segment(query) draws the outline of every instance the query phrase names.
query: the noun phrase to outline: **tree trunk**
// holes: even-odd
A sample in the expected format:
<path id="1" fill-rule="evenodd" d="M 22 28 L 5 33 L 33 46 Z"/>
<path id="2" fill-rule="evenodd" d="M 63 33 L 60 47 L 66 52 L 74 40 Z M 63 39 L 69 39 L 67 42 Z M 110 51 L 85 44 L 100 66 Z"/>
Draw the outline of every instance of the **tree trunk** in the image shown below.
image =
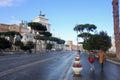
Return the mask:
<path id="1" fill-rule="evenodd" d="M 113 6 L 113 13 L 114 27 L 114 32 L 115 40 L 116 54 L 117 57 L 120 58 L 120 39 L 119 26 L 119 13 L 118 0 L 113 0 L 112 4 Z"/>

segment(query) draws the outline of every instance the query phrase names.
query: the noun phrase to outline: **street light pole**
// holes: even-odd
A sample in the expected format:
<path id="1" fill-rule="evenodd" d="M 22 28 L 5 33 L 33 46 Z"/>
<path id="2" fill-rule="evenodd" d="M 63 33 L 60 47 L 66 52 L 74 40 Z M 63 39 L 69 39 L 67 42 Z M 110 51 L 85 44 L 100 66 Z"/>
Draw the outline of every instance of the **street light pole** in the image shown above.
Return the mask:
<path id="1" fill-rule="evenodd" d="M 76 36 L 77 44 L 77 52 L 78 50 L 78 30 L 77 33 L 77 38 Z"/>

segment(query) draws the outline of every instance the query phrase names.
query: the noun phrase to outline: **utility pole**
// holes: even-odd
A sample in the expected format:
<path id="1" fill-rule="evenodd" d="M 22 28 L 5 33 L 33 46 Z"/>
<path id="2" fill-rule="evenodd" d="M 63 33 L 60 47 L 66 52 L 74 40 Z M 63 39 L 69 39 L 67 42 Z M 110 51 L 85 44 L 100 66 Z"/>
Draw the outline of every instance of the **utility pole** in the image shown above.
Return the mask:
<path id="1" fill-rule="evenodd" d="M 114 27 L 114 32 L 115 40 L 116 54 L 117 57 L 120 58 L 120 37 L 119 24 L 119 11 L 118 0 L 112 0 L 113 9 L 113 13 Z"/>
<path id="2" fill-rule="evenodd" d="M 76 35 L 77 45 L 77 52 L 78 50 L 78 30 L 77 33 L 77 37 Z"/>

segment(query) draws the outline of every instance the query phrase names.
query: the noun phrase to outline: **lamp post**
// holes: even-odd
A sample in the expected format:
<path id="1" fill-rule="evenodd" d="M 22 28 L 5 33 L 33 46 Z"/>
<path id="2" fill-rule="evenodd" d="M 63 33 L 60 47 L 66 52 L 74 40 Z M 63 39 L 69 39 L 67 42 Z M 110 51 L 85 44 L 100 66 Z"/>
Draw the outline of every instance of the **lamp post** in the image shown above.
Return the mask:
<path id="1" fill-rule="evenodd" d="M 76 36 L 77 44 L 77 52 L 78 50 L 78 30 L 77 33 L 77 38 Z"/>

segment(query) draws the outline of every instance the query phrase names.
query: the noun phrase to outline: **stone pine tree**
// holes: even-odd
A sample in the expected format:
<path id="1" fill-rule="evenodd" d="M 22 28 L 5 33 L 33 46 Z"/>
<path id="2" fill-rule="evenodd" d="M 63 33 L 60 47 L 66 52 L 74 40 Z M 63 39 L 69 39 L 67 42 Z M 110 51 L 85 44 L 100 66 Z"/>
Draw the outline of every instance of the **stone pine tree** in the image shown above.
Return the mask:
<path id="1" fill-rule="evenodd" d="M 38 32 L 43 32 L 47 30 L 46 26 L 41 24 L 42 23 L 34 22 L 30 22 L 29 21 L 28 26 L 30 26 L 33 31 L 34 29 L 35 36 L 37 36 L 37 32 L 40 33 Z M 35 38 L 35 47 L 34 45 L 35 49 L 35 53 L 36 53 L 36 49 L 37 41 Z"/>
<path id="2" fill-rule="evenodd" d="M 119 25 L 119 11 L 118 0 L 112 0 L 113 9 L 113 13 L 114 27 L 114 32 L 115 40 L 116 54 L 117 57 L 120 58 L 120 38 Z"/>

